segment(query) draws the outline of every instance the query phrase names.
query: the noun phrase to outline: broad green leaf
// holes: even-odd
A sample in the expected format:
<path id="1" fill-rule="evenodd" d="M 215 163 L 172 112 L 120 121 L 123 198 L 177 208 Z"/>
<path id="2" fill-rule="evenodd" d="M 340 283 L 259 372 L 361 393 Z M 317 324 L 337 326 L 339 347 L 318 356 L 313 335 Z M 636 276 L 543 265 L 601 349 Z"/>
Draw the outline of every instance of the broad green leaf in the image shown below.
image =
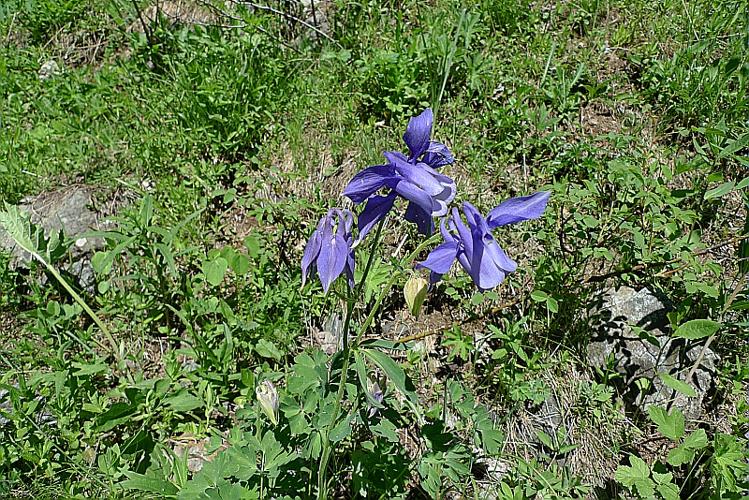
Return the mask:
<path id="1" fill-rule="evenodd" d="M 274 359 L 278 361 L 283 357 L 283 353 L 275 346 L 275 344 L 265 339 L 260 339 L 254 346 L 255 351 L 261 356 L 265 358 Z"/>
<path id="2" fill-rule="evenodd" d="M 729 193 L 734 189 L 735 185 L 734 181 L 725 182 L 717 187 L 707 191 L 704 196 L 704 199 L 707 200 L 718 198 L 723 196 Z"/>
<path id="3" fill-rule="evenodd" d="M 214 286 L 218 286 L 223 281 L 228 265 L 227 260 L 222 257 L 218 257 L 214 259 L 204 262 L 202 268 L 208 283 Z"/>
<path id="4" fill-rule="evenodd" d="M 706 319 L 696 319 L 688 321 L 677 328 L 673 335 L 676 337 L 694 340 L 710 336 L 719 330 L 722 326 L 722 324 L 718 322 Z"/>
<path id="5" fill-rule="evenodd" d="M 203 400 L 195 395 L 189 393 L 186 389 L 182 389 L 176 394 L 168 398 L 164 401 L 172 410 L 179 413 L 193 410 L 202 406 L 203 404 Z"/>
<path id="6" fill-rule="evenodd" d="M 620 465 L 615 472 L 615 480 L 626 487 L 633 487 L 638 481 L 649 480 L 650 474 L 650 469 L 646 462 L 634 455 L 630 455 L 629 460 L 631 465 L 629 466 Z"/>
<path id="7" fill-rule="evenodd" d="M 706 433 L 704 429 L 697 429 L 684 439 L 682 445 L 690 449 L 698 450 L 705 448 L 708 444 L 708 439 Z"/>
<path id="8" fill-rule="evenodd" d="M 383 419 L 377 424 L 373 425 L 369 427 L 373 434 L 382 437 L 386 439 L 392 443 L 398 443 L 399 439 L 396 426 L 389 420 L 385 418 L 381 418 Z"/>
<path id="9" fill-rule="evenodd" d="M 685 395 L 691 397 L 696 397 L 697 395 L 695 389 L 687 383 L 683 381 L 679 380 L 667 373 L 663 372 L 658 374 L 659 378 L 663 381 L 665 385 L 672 389 Z"/>
<path id="10" fill-rule="evenodd" d="M 672 483 L 668 483 L 664 484 L 658 484 L 656 487 L 657 490 L 663 498 L 663 500 L 680 500 L 680 491 L 678 486 Z"/>
<path id="11" fill-rule="evenodd" d="M 330 442 L 336 443 L 344 439 L 350 435 L 352 430 L 352 421 L 355 414 L 356 413 L 352 412 L 346 418 L 341 420 L 334 426 L 329 435 Z"/>
<path id="12" fill-rule="evenodd" d="M 368 358 L 383 370 L 389 380 L 391 380 L 396 388 L 414 404 L 418 404 L 418 398 L 406 376 L 401 366 L 399 365 L 387 355 L 378 350 L 370 349 L 361 350 L 365 355 Z"/>
<path id="13" fill-rule="evenodd" d="M 249 271 L 250 265 L 250 260 L 248 256 L 242 253 L 238 252 L 232 257 L 230 265 L 232 269 L 236 274 L 240 276 L 245 275 Z"/>
<path id="14" fill-rule="evenodd" d="M 683 414 L 679 410 L 675 408 L 669 413 L 662 408 L 652 404 L 648 409 L 648 413 L 651 419 L 657 424 L 659 432 L 670 439 L 675 441 L 681 438 L 684 434 L 685 419 Z"/>
<path id="15" fill-rule="evenodd" d="M 667 458 L 667 462 L 671 465 L 676 467 L 692 462 L 696 452 L 696 450 L 690 449 L 681 445 L 669 451 Z"/>
<path id="16" fill-rule="evenodd" d="M 671 450 L 668 455 L 667 459 L 668 463 L 674 466 L 679 466 L 693 461 L 696 452 L 704 448 L 708 445 L 708 439 L 704 429 L 698 429 L 685 438 L 681 445 Z"/>
<path id="17" fill-rule="evenodd" d="M 531 299 L 537 302 L 543 302 L 547 300 L 548 300 L 549 296 L 547 293 L 541 290 L 535 290 L 531 292 Z"/>

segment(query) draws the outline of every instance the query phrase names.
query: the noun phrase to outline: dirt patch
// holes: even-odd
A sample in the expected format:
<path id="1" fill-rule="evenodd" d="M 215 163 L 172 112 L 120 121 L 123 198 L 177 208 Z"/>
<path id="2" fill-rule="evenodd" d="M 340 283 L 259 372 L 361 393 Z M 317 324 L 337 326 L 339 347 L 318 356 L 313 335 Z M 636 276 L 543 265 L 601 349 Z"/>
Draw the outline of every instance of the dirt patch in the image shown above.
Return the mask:
<path id="1" fill-rule="evenodd" d="M 580 124 L 585 134 L 596 136 L 606 135 L 612 133 L 622 133 L 623 126 L 617 112 L 603 103 L 594 101 L 586 104 L 580 110 Z"/>

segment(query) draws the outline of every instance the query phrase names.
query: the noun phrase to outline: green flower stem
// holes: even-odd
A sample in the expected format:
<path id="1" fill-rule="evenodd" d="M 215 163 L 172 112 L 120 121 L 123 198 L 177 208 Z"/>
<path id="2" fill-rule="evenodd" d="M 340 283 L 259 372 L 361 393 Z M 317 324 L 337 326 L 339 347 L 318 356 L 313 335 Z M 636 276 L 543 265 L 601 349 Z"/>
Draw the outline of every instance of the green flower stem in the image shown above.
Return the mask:
<path id="1" fill-rule="evenodd" d="M 355 341 L 353 346 L 358 347 L 364 332 L 369 328 L 379 308 L 392 287 L 395 283 L 405 272 L 401 269 L 393 274 L 381 291 L 375 303 L 371 309 L 367 317 L 360 327 Z M 438 241 L 441 237 L 438 233 L 423 242 L 404 259 L 401 262 L 401 267 L 404 267 L 416 258 L 425 248 Z"/>
<path id="2" fill-rule="evenodd" d="M 110 344 L 113 356 L 118 360 L 120 359 L 117 343 L 107 328 L 99 317 L 88 305 L 56 269 L 39 254 L 31 249 L 23 248 L 30 253 L 32 257 L 44 265 L 45 267 L 52 275 L 91 318 L 107 339 Z M 106 346 L 102 344 L 99 340 L 94 338 L 94 341 L 103 349 L 107 350 Z"/>
<path id="3" fill-rule="evenodd" d="M 337 420 L 347 380 L 347 374 L 350 362 L 350 344 L 348 340 L 350 324 L 356 302 L 359 300 L 373 263 L 376 250 L 380 242 L 383 227 L 387 219 L 385 218 L 378 224 L 369 256 L 361 279 L 349 296 L 347 303 L 347 311 L 342 332 L 343 338 L 343 362 L 340 380 L 333 411 L 333 416 L 323 436 L 323 449 L 318 474 L 318 484 L 317 499 L 322 500 L 327 499 L 327 466 L 332 450 L 329 435 Z M 357 345 L 360 336 L 357 334 Z"/>

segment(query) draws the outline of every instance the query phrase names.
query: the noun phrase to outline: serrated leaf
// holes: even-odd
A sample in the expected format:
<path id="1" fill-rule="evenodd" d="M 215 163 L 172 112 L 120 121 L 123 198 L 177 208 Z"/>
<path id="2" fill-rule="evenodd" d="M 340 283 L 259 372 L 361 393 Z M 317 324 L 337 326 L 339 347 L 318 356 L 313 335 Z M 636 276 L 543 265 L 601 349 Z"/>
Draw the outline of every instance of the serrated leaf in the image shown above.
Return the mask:
<path id="1" fill-rule="evenodd" d="M 696 319 L 688 321 L 677 328 L 673 335 L 675 337 L 694 340 L 707 337 L 715 333 L 722 327 L 721 323 L 712 320 L 704 319 Z"/>
<path id="2" fill-rule="evenodd" d="M 685 438 L 685 439 L 682 445 L 690 449 L 699 450 L 705 448 L 708 444 L 708 439 L 706 433 L 704 429 L 698 429 Z"/>
<path id="3" fill-rule="evenodd" d="M 28 215 L 17 207 L 6 203 L 4 211 L 0 211 L 0 228 L 4 229 L 8 234 L 16 243 L 20 247 L 28 253 L 37 252 L 38 250 L 33 242 L 32 235 L 32 230 L 30 220 Z"/>
<path id="4" fill-rule="evenodd" d="M 668 483 L 664 484 L 658 484 L 656 487 L 657 490 L 663 498 L 663 500 L 680 500 L 680 492 L 678 486 L 672 483 Z"/>
<path id="5" fill-rule="evenodd" d="M 642 459 L 630 454 L 629 461 L 631 465 L 629 466 L 620 465 L 615 472 L 615 480 L 626 487 L 633 487 L 638 481 L 649 480 L 650 470 L 649 466 Z"/>
<path id="6" fill-rule="evenodd" d="M 658 375 L 665 385 L 670 388 L 678 392 L 690 397 L 696 397 L 697 394 L 694 388 L 687 383 L 683 381 L 679 380 L 667 373 L 661 371 Z"/>
<path id="7" fill-rule="evenodd" d="M 657 424 L 659 432 L 670 439 L 675 441 L 681 438 L 684 434 L 685 419 L 683 414 L 679 410 L 675 408 L 669 413 L 662 408 L 652 404 L 648 409 L 648 413 L 652 421 Z"/>
<path id="8" fill-rule="evenodd" d="M 683 446 L 679 446 L 669 451 L 667 458 L 667 462 L 671 465 L 677 467 L 689 463 L 693 460 L 696 451 Z"/>
<path id="9" fill-rule="evenodd" d="M 396 432 L 397 430 L 396 426 L 389 420 L 384 418 L 377 424 L 373 425 L 369 427 L 373 434 L 384 438 L 392 443 L 399 443 L 399 438 Z"/>

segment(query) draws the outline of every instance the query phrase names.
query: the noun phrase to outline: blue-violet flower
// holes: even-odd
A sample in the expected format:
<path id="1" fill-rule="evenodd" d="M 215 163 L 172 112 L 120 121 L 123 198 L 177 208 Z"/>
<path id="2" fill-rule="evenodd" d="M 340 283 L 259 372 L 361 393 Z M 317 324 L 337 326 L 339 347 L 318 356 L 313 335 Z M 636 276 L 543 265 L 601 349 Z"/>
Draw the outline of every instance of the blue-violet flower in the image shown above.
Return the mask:
<path id="1" fill-rule="evenodd" d="M 488 290 L 500 284 L 508 273 L 514 272 L 518 265 L 506 255 L 493 236 L 491 231 L 498 227 L 540 217 L 544 211 L 551 192 L 539 192 L 532 195 L 513 198 L 502 203 L 491 211 L 485 219 L 474 206 L 467 202 L 462 203 L 467 225 L 462 219 L 457 209 L 453 208 L 450 216 L 443 219 L 440 228 L 444 241 L 429 254 L 426 260 L 417 266 L 431 270 L 431 281 L 434 283 L 440 280 L 443 274 L 448 273 L 456 258 L 478 287 L 483 290 Z"/>
<path id="2" fill-rule="evenodd" d="M 418 116 L 411 118 L 403 138 L 409 149 L 409 156 L 397 152 L 387 151 L 383 153 L 388 163 L 369 167 L 356 174 L 345 188 L 343 194 L 348 197 L 356 204 L 368 202 L 359 217 L 358 225 L 359 231 L 358 241 L 363 239 L 376 223 L 383 219 L 393 206 L 396 197 L 400 196 L 409 201 L 405 216 L 406 220 L 416 223 L 419 231 L 424 234 L 431 234 L 434 228 L 433 218 L 446 215 L 448 211 L 448 204 L 454 199 L 456 192 L 455 182 L 449 177 L 439 173 L 436 169 L 452 163 L 454 159 L 449 150 L 444 144 L 431 140 L 433 117 L 432 110 L 428 108 Z M 389 189 L 389 193 L 382 195 L 376 194 L 384 188 Z"/>
<path id="3" fill-rule="evenodd" d="M 353 241 L 353 215 L 349 210 L 333 208 L 322 218 L 309 240 L 305 248 L 301 263 L 302 273 L 302 287 L 305 283 L 311 266 L 315 265 L 319 277 L 325 292 L 327 292 L 332 282 L 345 270 L 351 289 L 354 285 L 354 273 L 355 267 L 354 254 L 352 249 Z"/>

